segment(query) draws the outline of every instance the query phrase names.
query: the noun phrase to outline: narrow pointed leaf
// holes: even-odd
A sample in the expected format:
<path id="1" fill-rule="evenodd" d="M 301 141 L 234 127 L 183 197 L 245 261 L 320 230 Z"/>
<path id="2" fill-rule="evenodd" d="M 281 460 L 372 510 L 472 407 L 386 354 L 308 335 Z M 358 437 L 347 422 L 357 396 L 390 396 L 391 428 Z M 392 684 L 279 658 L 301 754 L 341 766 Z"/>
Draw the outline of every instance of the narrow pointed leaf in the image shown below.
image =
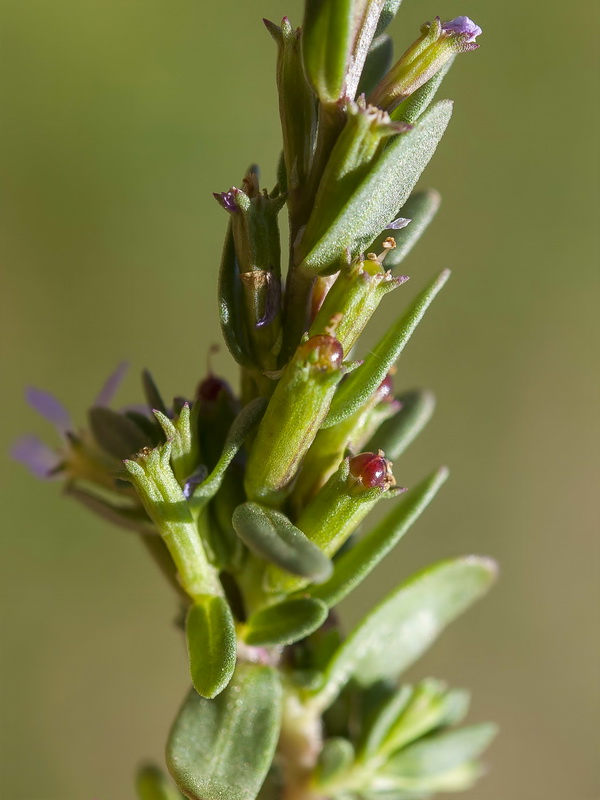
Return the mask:
<path id="1" fill-rule="evenodd" d="M 236 665 L 236 634 L 232 615 L 228 603 L 223 597 L 207 595 L 196 599 L 195 603 L 189 608 L 186 620 L 186 634 L 192 682 L 197 692 L 205 698 L 214 698 L 228 685 Z"/>
<path id="2" fill-rule="evenodd" d="M 498 730 L 494 724 L 480 724 L 469 727 L 427 737 L 406 748 L 390 759 L 385 768 L 385 774 L 417 779 L 441 775 L 475 759 L 488 747 Z"/>
<path id="3" fill-rule="evenodd" d="M 448 470 L 442 467 L 405 495 L 378 525 L 336 560 L 333 574 L 328 581 L 317 587 L 311 587 L 310 592 L 311 596 L 323 600 L 329 607 L 333 607 L 351 592 L 377 565 L 397 543 L 419 517 L 435 496 L 447 478 Z"/>
<path id="4" fill-rule="evenodd" d="M 144 369 L 142 373 L 142 383 L 145 397 L 149 407 L 152 410 L 157 410 L 166 415 L 167 415 L 167 409 L 160 393 L 149 370 Z"/>
<path id="5" fill-rule="evenodd" d="M 444 270 L 413 302 L 404 315 L 400 317 L 373 349 L 358 368 L 341 383 L 333 399 L 324 427 L 328 427 L 341 422 L 360 408 L 378 388 L 400 355 L 433 300 L 449 278 L 450 270 Z"/>
<path id="6" fill-rule="evenodd" d="M 481 557 L 468 556 L 457 559 L 444 561 L 427 568 L 411 578 L 387 596 L 354 630 L 335 653 L 325 671 L 325 683 L 315 699 L 317 706 L 325 708 L 329 706 L 349 679 L 354 678 L 360 685 L 367 686 L 380 680 L 394 680 L 426 651 L 446 626 L 478 599 L 489 589 L 498 571 L 493 560 Z"/>
<path id="7" fill-rule="evenodd" d="M 139 800 L 184 800 L 183 795 L 174 787 L 169 780 L 159 768 L 153 765 L 144 765 L 138 772 L 136 778 L 136 792 Z"/>
<path id="8" fill-rule="evenodd" d="M 360 751 L 363 758 L 368 758 L 374 755 L 378 751 L 388 732 L 408 704 L 413 694 L 413 688 L 405 684 L 393 694 L 379 709 L 365 735 Z"/>
<path id="9" fill-rule="evenodd" d="M 276 671 L 271 667 L 240 663 L 229 687 L 214 700 L 206 700 L 191 690 L 172 728 L 167 746 L 167 764 L 172 775 L 179 787 L 190 800 L 254 800 L 257 795 L 271 765 L 279 734 L 281 707 L 281 688 Z"/>
<path id="10" fill-rule="evenodd" d="M 234 511 L 232 522 L 237 534 L 253 553 L 273 564 L 293 574 L 319 581 L 325 580 L 331 575 L 333 567 L 329 558 L 280 512 L 259 505 L 253 502 L 245 502 Z"/>
<path id="11" fill-rule="evenodd" d="M 365 251 L 380 233 L 390 222 L 399 208 L 404 205 L 422 172 L 433 155 L 450 119 L 452 108 L 451 101 L 441 101 L 423 115 L 413 129 L 392 140 L 345 203 L 339 209 L 320 208 L 318 195 L 300 245 L 303 261 L 302 270 L 315 273 L 327 273 L 346 260 L 348 251 L 353 256 Z"/>
<path id="12" fill-rule="evenodd" d="M 290 645 L 308 636 L 320 627 L 325 621 L 328 615 L 328 608 L 324 602 L 308 597 L 289 599 L 257 611 L 249 618 L 244 638 L 249 645 L 260 646 Z"/>
<path id="13" fill-rule="evenodd" d="M 109 455 L 121 460 L 129 457 L 139 451 L 150 443 L 146 435 L 131 419 L 108 408 L 98 406 L 90 409 L 88 414 L 91 430 L 97 442 Z"/>
<path id="14" fill-rule="evenodd" d="M 408 219 L 412 220 L 407 226 L 397 231 L 384 230 L 372 248 L 374 252 L 380 252 L 383 248 L 382 243 L 391 234 L 396 242 L 396 247 L 388 252 L 384 261 L 385 268 L 392 270 L 399 266 L 419 240 L 435 216 L 441 204 L 441 196 L 435 189 L 429 189 L 414 193 L 402 207 L 397 210 L 395 217 Z"/>
<path id="15" fill-rule="evenodd" d="M 376 31 L 376 35 L 379 36 L 389 25 L 393 20 L 401 4 L 401 0 L 385 0 L 379 19 L 378 25 Z"/>
<path id="16" fill-rule="evenodd" d="M 402 394 L 397 399 L 402 404 L 400 410 L 391 417 L 383 422 L 366 446 L 365 450 L 375 452 L 379 449 L 383 450 L 387 458 L 393 462 L 397 460 L 400 456 L 424 428 L 431 418 L 435 407 L 435 397 L 430 391 L 414 390 Z"/>

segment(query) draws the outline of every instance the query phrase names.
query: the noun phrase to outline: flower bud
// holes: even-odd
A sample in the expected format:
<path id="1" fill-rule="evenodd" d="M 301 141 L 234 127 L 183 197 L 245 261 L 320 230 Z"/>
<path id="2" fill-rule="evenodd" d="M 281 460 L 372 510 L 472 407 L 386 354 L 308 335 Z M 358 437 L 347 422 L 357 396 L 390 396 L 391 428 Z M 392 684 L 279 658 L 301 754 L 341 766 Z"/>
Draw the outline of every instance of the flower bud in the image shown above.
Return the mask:
<path id="1" fill-rule="evenodd" d="M 338 340 L 328 335 L 316 335 L 301 344 L 282 374 L 262 420 L 247 463 L 245 487 L 249 499 L 269 504 L 281 499 L 311 444 L 329 408 L 334 392 L 346 369 L 342 364 L 343 350 Z"/>
<path id="2" fill-rule="evenodd" d="M 475 40 L 482 32 L 481 28 L 474 23 L 467 17 L 461 17 L 442 23 L 437 16 L 433 23 L 426 22 L 421 29 L 422 36 L 409 47 L 369 97 L 369 103 L 384 108 L 390 113 L 401 101 L 408 97 L 443 68 L 446 63 L 457 53 L 467 52 L 479 48 Z"/>
<path id="3" fill-rule="evenodd" d="M 290 500 L 293 508 L 301 510 L 338 468 L 347 452 L 358 453 L 382 422 L 395 414 L 399 406 L 393 398 L 393 388 L 390 376 L 387 376 L 368 401 L 353 414 L 338 424 L 320 430 L 303 463 Z"/>
<path id="4" fill-rule="evenodd" d="M 352 458 L 345 458 L 337 470 L 299 515 L 295 525 L 329 557 L 335 555 L 377 502 L 385 496 L 392 496 L 405 490 L 397 488 L 391 469 L 391 463 L 380 454 L 364 453 Z M 303 587 L 307 582 L 274 567 L 268 569 L 266 582 L 269 590 L 289 593 Z"/>
<path id="5" fill-rule="evenodd" d="M 394 276 L 382 266 L 381 260 L 370 253 L 370 257 L 341 269 L 335 282 L 328 292 L 309 332 L 314 334 L 333 329 L 345 352 L 349 352 L 380 303 L 384 295 L 408 280 L 406 276 Z M 391 238 L 386 241 L 395 244 Z"/>
<path id="6" fill-rule="evenodd" d="M 280 243 L 277 216 L 285 200 L 284 194 L 272 199 L 265 190 L 260 191 L 256 169 L 251 169 L 244 178 L 243 189 L 232 187 L 229 191 L 214 194 L 216 200 L 230 215 L 236 257 L 242 288 L 244 315 L 249 344 L 258 367 L 263 370 L 274 370 L 277 366 L 277 358 L 281 345 L 281 286 Z"/>

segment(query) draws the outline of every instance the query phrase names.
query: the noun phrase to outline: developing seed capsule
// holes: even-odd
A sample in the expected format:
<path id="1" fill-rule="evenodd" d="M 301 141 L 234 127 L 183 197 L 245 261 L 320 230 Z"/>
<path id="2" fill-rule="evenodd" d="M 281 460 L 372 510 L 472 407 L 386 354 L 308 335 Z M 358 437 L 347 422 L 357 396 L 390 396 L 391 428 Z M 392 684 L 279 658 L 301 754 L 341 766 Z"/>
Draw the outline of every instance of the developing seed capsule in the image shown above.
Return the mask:
<path id="1" fill-rule="evenodd" d="M 385 496 L 393 496 L 405 490 L 396 486 L 390 462 L 380 453 L 363 453 L 352 458 L 345 458 L 338 469 L 300 514 L 296 522 L 297 527 L 329 557 L 333 557 L 357 528 L 376 503 Z M 308 582 L 275 567 L 269 567 L 266 574 L 266 586 L 271 591 L 288 593 L 301 589 Z"/>
<path id="2" fill-rule="evenodd" d="M 245 483 L 248 499 L 276 506 L 283 498 L 303 458 L 313 441 L 328 411 L 335 390 L 346 370 L 342 363 L 343 357 L 342 347 L 337 339 L 328 335 L 318 335 L 312 337 L 298 347 L 295 355 L 285 369 L 269 403 L 250 453 L 247 465 Z"/>
<path id="3" fill-rule="evenodd" d="M 366 453 L 362 453 L 350 459 L 349 466 L 350 475 L 357 479 L 364 487 L 371 488 L 387 488 L 393 478 L 391 471 L 391 464 L 383 456 L 383 454 Z"/>

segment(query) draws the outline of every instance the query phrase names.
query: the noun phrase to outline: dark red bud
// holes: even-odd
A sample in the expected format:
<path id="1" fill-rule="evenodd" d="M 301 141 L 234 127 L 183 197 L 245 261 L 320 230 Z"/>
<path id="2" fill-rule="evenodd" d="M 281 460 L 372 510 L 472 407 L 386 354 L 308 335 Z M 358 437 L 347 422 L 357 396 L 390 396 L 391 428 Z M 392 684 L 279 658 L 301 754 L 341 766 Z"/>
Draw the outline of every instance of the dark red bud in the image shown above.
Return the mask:
<path id="1" fill-rule="evenodd" d="M 297 353 L 298 359 L 320 369 L 329 371 L 339 369 L 342 363 L 343 357 L 343 349 L 340 343 L 336 338 L 326 335 L 315 335 L 299 346 Z"/>
<path id="2" fill-rule="evenodd" d="M 382 487 L 386 488 L 394 483 L 391 471 L 391 464 L 381 455 L 373 453 L 362 453 L 351 458 L 349 464 L 350 474 L 355 478 L 361 481 L 365 487 L 371 488 Z"/>
<path id="3" fill-rule="evenodd" d="M 211 404 L 216 401 L 220 393 L 224 391 L 229 393 L 230 389 L 226 381 L 210 373 L 206 378 L 201 381 L 197 387 L 196 394 L 199 399 Z"/>

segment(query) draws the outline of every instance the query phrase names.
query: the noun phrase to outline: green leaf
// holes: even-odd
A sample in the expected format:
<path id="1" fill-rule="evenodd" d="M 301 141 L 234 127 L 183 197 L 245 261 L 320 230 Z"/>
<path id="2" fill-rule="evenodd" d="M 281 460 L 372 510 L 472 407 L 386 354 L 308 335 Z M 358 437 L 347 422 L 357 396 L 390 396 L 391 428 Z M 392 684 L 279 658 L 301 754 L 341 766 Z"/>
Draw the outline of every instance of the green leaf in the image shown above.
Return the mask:
<path id="1" fill-rule="evenodd" d="M 365 760 L 377 753 L 388 732 L 408 704 L 413 694 L 413 687 L 404 685 L 388 698 L 377 711 L 365 734 L 360 750 L 361 760 Z"/>
<path id="2" fill-rule="evenodd" d="M 131 419 L 108 408 L 99 406 L 91 408 L 88 413 L 89 423 L 94 437 L 102 449 L 110 455 L 120 460 L 127 458 L 138 452 L 151 443 L 145 433 Z"/>
<path id="3" fill-rule="evenodd" d="M 327 708 L 345 685 L 352 677 L 363 687 L 381 680 L 394 680 L 426 651 L 445 627 L 485 593 L 494 581 L 497 571 L 496 563 L 485 557 L 467 556 L 461 558 L 440 562 L 418 573 L 387 596 L 354 630 L 335 653 L 325 671 L 324 687 L 315 698 L 316 707 Z"/>
<path id="4" fill-rule="evenodd" d="M 328 606 L 322 602 L 309 597 L 288 599 L 255 612 L 249 618 L 244 636 L 245 641 L 250 645 L 261 646 L 289 645 L 302 639 L 314 632 L 324 623 L 328 615 Z"/>
<path id="5" fill-rule="evenodd" d="M 355 754 L 353 745 L 349 740 L 342 737 L 332 737 L 324 742 L 319 758 L 318 764 L 315 773 L 315 777 L 317 786 L 324 786 L 333 779 L 348 770 L 354 762 Z"/>
<path id="6" fill-rule="evenodd" d="M 310 596 L 319 598 L 331 608 L 345 598 L 379 563 L 399 541 L 432 501 L 448 477 L 447 467 L 441 467 L 403 497 L 387 516 L 358 542 L 336 560 L 332 577 L 320 586 L 311 587 Z"/>
<path id="7" fill-rule="evenodd" d="M 385 0 L 380 14 L 379 21 L 375 35 L 379 36 L 389 25 L 393 20 L 401 4 L 401 0 Z"/>
<path id="8" fill-rule="evenodd" d="M 348 58 L 350 50 L 353 22 L 354 0 L 306 0 L 302 40 L 302 54 L 305 73 L 319 99 L 325 103 L 335 103 L 341 95 L 344 87 Z"/>
<path id="9" fill-rule="evenodd" d="M 222 453 L 216 465 L 208 477 L 195 489 L 190 502 L 194 508 L 204 505 L 206 501 L 214 496 L 221 486 L 226 470 L 243 445 L 246 438 L 252 429 L 261 419 L 267 406 L 267 400 L 259 396 L 244 406 L 234 420 L 227 434 Z"/>
<path id="10" fill-rule="evenodd" d="M 428 111 L 411 130 L 398 136 L 390 142 L 354 191 L 339 208 L 320 208 L 318 193 L 314 208 L 299 246 L 303 259 L 302 270 L 314 273 L 326 273 L 347 260 L 347 251 L 353 256 L 365 251 L 378 235 L 392 221 L 397 210 L 404 205 L 422 172 L 433 155 L 450 119 L 452 108 L 451 101 L 441 101 Z M 323 191 L 329 192 L 329 187 L 323 187 Z"/>
<path id="11" fill-rule="evenodd" d="M 219 310 L 222 334 L 229 351 L 238 364 L 249 369 L 253 369 L 253 362 L 249 352 L 249 347 L 243 325 L 244 316 L 242 287 L 236 255 L 232 227 L 230 222 L 227 232 L 220 267 L 218 285 L 218 292 Z"/>
<path id="12" fill-rule="evenodd" d="M 255 800 L 271 765 L 279 734 L 281 710 L 281 688 L 276 671 L 272 667 L 240 663 L 229 686 L 214 700 L 206 700 L 191 690 L 173 725 L 167 746 L 167 762 L 170 772 L 184 794 L 192 800 Z"/>
<path id="13" fill-rule="evenodd" d="M 235 668 L 237 640 L 233 618 L 228 603 L 223 597 L 206 595 L 198 598 L 188 611 L 186 621 L 186 634 L 192 682 L 197 692 L 205 698 L 213 698 L 220 694 L 230 681 Z"/>
<path id="14" fill-rule="evenodd" d="M 331 575 L 333 567 L 331 561 L 314 543 L 309 540 L 301 530 L 294 526 L 283 513 L 267 508 L 253 502 L 247 502 L 237 507 L 233 515 L 232 522 L 237 534 L 253 553 L 286 571 L 318 582 L 325 580 Z"/>
<path id="15" fill-rule="evenodd" d="M 364 93 L 366 97 L 371 93 L 390 68 L 393 58 L 393 40 L 387 35 L 382 35 L 375 39 L 372 43 L 366 58 L 365 63 L 360 79 L 357 91 L 358 96 Z"/>
<path id="16" fill-rule="evenodd" d="M 382 773 L 409 778 L 421 778 L 437 776 L 449 772 L 463 764 L 473 761 L 488 747 L 497 732 L 497 727 L 492 724 L 480 724 L 461 729 L 430 736 L 417 742 L 390 759 Z"/>
<path id="17" fill-rule="evenodd" d="M 184 800 L 183 795 L 174 787 L 160 769 L 154 765 L 148 764 L 140 768 L 136 776 L 136 792 L 139 800 Z"/>
<path id="18" fill-rule="evenodd" d="M 386 457 L 394 463 L 429 422 L 435 408 L 435 397 L 431 392 L 419 390 L 413 390 L 401 394 L 397 399 L 401 404 L 400 410 L 382 423 L 364 449 L 370 452 L 376 452 L 380 449 L 384 451 Z"/>
<path id="19" fill-rule="evenodd" d="M 142 382 L 144 394 L 148 405 L 151 410 L 157 410 L 167 415 L 167 409 L 165 404 L 153 378 L 149 370 L 144 369 L 142 373 Z"/>
<path id="20" fill-rule="evenodd" d="M 369 399 L 384 379 L 400 355 L 433 300 L 449 278 L 450 270 L 444 270 L 413 302 L 403 316 L 399 318 L 372 350 L 361 365 L 340 385 L 333 399 L 324 427 L 328 427 L 340 422 L 352 414 Z"/>
<path id="21" fill-rule="evenodd" d="M 399 266 L 419 240 L 435 216 L 441 204 L 441 196 L 435 189 L 426 189 L 412 194 L 408 200 L 396 213 L 397 218 L 406 218 L 411 220 L 410 224 L 397 231 L 384 231 L 372 246 L 373 251 L 379 254 L 383 249 L 383 242 L 391 232 L 396 243 L 395 249 L 388 251 L 385 257 L 384 264 L 386 269 L 392 270 Z"/>

